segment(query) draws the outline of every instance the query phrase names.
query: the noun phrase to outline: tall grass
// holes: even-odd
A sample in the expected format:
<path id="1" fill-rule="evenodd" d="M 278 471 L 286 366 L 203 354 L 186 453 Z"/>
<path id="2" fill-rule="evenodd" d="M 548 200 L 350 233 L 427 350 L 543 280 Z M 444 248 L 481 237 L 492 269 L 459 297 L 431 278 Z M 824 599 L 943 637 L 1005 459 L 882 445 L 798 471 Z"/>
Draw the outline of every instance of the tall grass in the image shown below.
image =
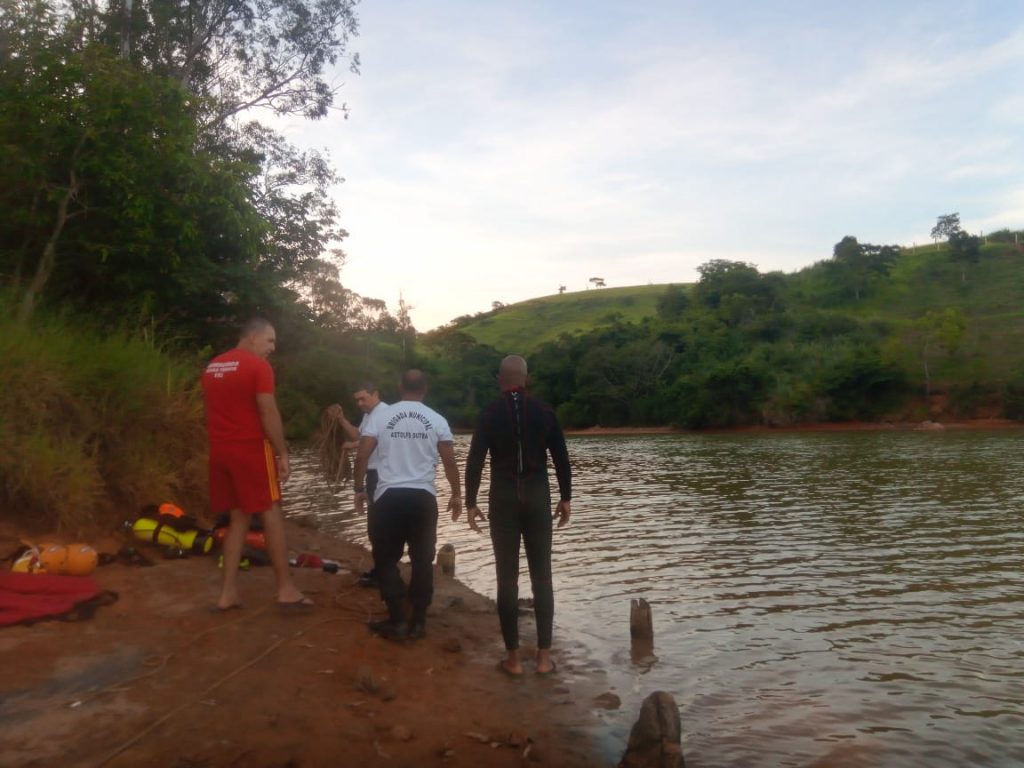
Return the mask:
<path id="1" fill-rule="evenodd" d="M 15 323 L 0 296 L 0 514 L 31 528 L 76 531 L 111 526 L 134 515 L 141 505 L 173 499 L 191 512 L 200 512 L 205 496 L 205 433 L 203 428 L 201 395 L 197 387 L 198 365 L 166 355 L 149 340 L 124 334 L 99 334 L 66 320 L 39 318 L 26 327 Z"/>

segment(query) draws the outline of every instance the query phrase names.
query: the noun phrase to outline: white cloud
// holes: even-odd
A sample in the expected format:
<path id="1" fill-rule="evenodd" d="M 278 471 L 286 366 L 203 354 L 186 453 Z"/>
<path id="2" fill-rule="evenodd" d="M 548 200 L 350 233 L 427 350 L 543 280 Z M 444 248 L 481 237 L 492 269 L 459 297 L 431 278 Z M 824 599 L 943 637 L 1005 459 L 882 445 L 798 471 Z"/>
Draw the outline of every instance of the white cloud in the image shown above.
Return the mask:
<path id="1" fill-rule="evenodd" d="M 769 269 L 792 269 L 828 255 L 834 242 L 852 232 L 868 242 L 893 242 L 917 225 L 923 242 L 936 214 L 958 207 L 973 220 L 1022 227 L 1020 192 L 1012 186 L 1022 148 L 1019 136 L 1024 100 L 1015 92 L 1024 58 L 1024 29 L 1018 16 L 991 32 L 957 36 L 931 30 L 915 14 L 884 10 L 852 31 L 817 20 L 774 19 L 723 36 L 709 18 L 652 20 L 603 31 L 600 39 L 583 38 L 567 19 L 484 3 L 429 6 L 364 7 L 363 75 L 344 94 L 354 113 L 344 124 L 296 127 L 296 140 L 329 145 L 347 182 L 337 196 L 349 238 L 343 281 L 356 290 L 394 303 L 402 290 L 421 329 L 488 307 L 493 300 L 512 301 L 553 292 L 559 284 L 581 285 L 594 270 L 616 285 L 693 279 L 695 266 L 711 258 L 735 258 Z"/>

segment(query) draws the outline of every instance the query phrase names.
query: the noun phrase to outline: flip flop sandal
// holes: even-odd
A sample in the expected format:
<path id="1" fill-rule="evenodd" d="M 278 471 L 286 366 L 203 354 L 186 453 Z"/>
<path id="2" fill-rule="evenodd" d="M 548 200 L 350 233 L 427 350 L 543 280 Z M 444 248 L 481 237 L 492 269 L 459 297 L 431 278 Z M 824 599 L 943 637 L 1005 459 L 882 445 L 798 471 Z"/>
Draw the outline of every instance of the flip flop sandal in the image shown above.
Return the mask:
<path id="1" fill-rule="evenodd" d="M 511 671 L 507 668 L 503 662 L 499 661 L 496 666 L 497 670 L 506 676 L 513 679 L 520 680 L 524 678 L 524 673 L 515 673 Z"/>
<path id="2" fill-rule="evenodd" d="M 551 677 L 557 673 L 557 666 L 553 660 L 551 669 L 544 671 L 536 671 L 535 675 L 539 677 Z"/>
<path id="3" fill-rule="evenodd" d="M 315 603 L 308 597 L 305 596 L 298 600 L 285 602 L 280 600 L 277 604 L 279 611 L 286 614 L 301 613 L 305 613 L 315 608 Z"/>
<path id="4" fill-rule="evenodd" d="M 222 606 L 216 605 L 209 606 L 208 611 L 212 614 L 224 614 L 234 610 L 238 610 L 243 608 L 243 603 L 234 603 L 223 608 Z"/>

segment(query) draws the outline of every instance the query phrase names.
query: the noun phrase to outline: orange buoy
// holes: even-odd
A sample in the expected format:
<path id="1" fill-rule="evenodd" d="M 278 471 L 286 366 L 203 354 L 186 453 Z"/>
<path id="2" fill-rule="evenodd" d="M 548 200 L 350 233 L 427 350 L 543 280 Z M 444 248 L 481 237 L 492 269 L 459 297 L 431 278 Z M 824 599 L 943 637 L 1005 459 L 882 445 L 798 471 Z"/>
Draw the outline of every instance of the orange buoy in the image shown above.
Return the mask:
<path id="1" fill-rule="evenodd" d="M 31 549 L 15 562 L 13 569 L 17 572 L 59 575 L 83 576 L 91 574 L 98 565 L 98 552 L 89 545 L 79 543 L 69 545 L 47 544 Z"/>

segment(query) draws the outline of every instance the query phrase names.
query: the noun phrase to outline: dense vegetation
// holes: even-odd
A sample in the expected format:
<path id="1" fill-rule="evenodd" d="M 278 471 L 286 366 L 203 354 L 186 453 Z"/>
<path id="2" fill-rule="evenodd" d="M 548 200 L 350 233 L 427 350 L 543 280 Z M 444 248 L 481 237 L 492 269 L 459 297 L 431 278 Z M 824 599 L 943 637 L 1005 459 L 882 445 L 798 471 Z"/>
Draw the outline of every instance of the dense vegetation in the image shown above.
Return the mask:
<path id="1" fill-rule="evenodd" d="M 0 314 L 0 444 L 0 509 L 15 517 L 34 521 L 38 526 L 78 528 L 99 516 L 111 522 L 132 518 L 141 503 L 172 498 L 193 509 L 204 496 L 205 452 L 197 441 L 202 435 L 202 404 L 196 388 L 195 366 L 162 353 L 149 338 L 95 332 L 70 322 L 38 319 L 29 327 L 13 321 L 10 311 Z"/>
<path id="2" fill-rule="evenodd" d="M 323 405 L 337 398 L 358 377 L 392 375 L 411 359 L 414 338 L 407 312 L 392 316 L 383 302 L 355 295 L 338 280 L 344 255 L 330 249 L 344 236 L 330 192 L 338 179 L 325 154 L 292 146 L 258 116 L 289 115 L 317 119 L 339 109 L 330 66 L 342 60 L 358 66 L 347 45 L 357 29 L 353 0 L 149 0 L 70 3 L 63 0 L 0 0 L 0 294 L 0 322 L 4 338 L 0 442 L 0 508 L 43 520 L 81 521 L 104 509 L 116 516 L 170 493 L 187 496 L 202 487 L 204 443 L 194 386 L 202 364 L 212 353 L 233 345 L 238 322 L 257 313 L 271 318 L 280 331 L 279 394 L 291 434 L 309 434 Z"/>
<path id="3" fill-rule="evenodd" d="M 466 318 L 430 335 L 432 342 L 481 356 L 474 344 L 530 355 L 535 390 L 554 404 L 565 422 L 575 427 L 670 424 L 693 428 L 762 424 L 781 425 L 822 421 L 1020 416 L 1024 368 L 1024 254 L 1017 242 L 1022 234 L 1002 230 L 983 239 L 963 233 L 956 213 L 938 219 L 948 227 L 936 235 L 946 241 L 914 249 L 862 244 L 850 235 L 836 244 L 832 257 L 793 274 L 761 274 L 753 265 L 715 260 L 702 266 L 697 284 L 592 291 L 549 297 Z M 659 292 L 648 315 L 637 319 L 635 308 L 649 304 L 654 288 Z M 615 301 L 596 304 L 602 293 Z M 614 313 L 617 304 L 635 313 Z"/>

